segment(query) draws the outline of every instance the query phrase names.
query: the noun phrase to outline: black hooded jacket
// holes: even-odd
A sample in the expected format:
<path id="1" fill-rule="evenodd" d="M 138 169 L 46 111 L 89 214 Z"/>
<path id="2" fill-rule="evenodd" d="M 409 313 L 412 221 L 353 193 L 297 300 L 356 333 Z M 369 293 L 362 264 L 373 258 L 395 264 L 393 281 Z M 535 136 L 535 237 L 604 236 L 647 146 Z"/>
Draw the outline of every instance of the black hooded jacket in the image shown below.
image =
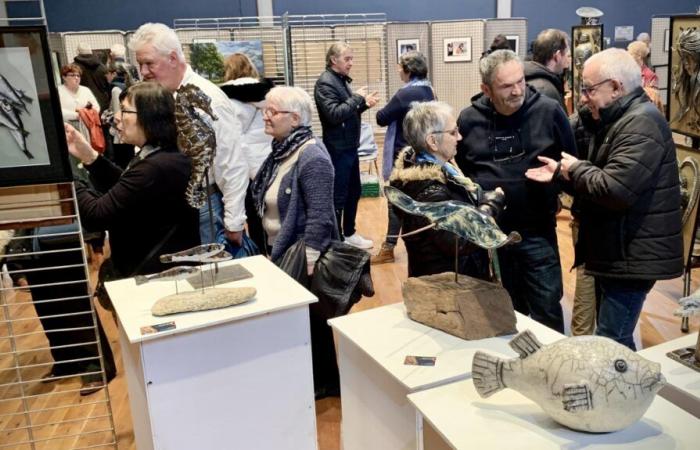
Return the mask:
<path id="1" fill-rule="evenodd" d="M 77 55 L 74 59 L 74 63 L 80 67 L 82 71 L 81 78 L 81 85 L 89 88 L 96 98 L 99 104 L 101 111 L 108 109 L 110 100 L 110 87 L 106 77 L 107 72 L 106 68 L 95 55 Z"/>
<path id="2" fill-rule="evenodd" d="M 526 82 L 541 94 L 553 99 L 559 103 L 566 112 L 566 107 L 564 99 L 565 94 L 564 87 L 561 76 L 551 71 L 546 67 L 539 63 L 534 61 L 526 61 L 524 64 L 524 73 Z"/>
<path id="3" fill-rule="evenodd" d="M 557 184 L 544 184 L 526 179 L 524 175 L 527 169 L 542 166 L 536 156 L 544 156 L 559 160 L 563 151 L 576 155 L 576 148 L 573 133 L 565 113 L 555 101 L 541 95 L 530 87 L 526 90 L 524 103 L 518 111 L 508 117 L 499 114 L 488 97 L 480 94 L 472 98 L 472 105 L 461 112 L 458 121 L 459 132 L 464 137 L 458 144 L 456 160 L 461 170 L 485 190 L 492 190 L 500 186 L 505 191 L 506 207 L 498 222 L 504 232 L 540 232 L 551 229 L 556 225 L 555 215 L 558 208 L 557 198 L 559 191 Z"/>
<path id="4" fill-rule="evenodd" d="M 649 280 L 670 279 L 680 276 L 683 270 L 680 189 L 675 147 L 668 124 L 656 107 L 649 101 L 642 88 L 638 88 L 600 111 L 600 120 L 596 122 L 584 111 L 580 112 L 580 123 L 592 137 L 586 159 L 574 163 L 569 171 L 575 195 L 575 207 L 579 211 L 580 223 L 579 239 L 576 248 L 576 264 L 585 263 L 586 271 L 594 275 L 606 277 Z"/>

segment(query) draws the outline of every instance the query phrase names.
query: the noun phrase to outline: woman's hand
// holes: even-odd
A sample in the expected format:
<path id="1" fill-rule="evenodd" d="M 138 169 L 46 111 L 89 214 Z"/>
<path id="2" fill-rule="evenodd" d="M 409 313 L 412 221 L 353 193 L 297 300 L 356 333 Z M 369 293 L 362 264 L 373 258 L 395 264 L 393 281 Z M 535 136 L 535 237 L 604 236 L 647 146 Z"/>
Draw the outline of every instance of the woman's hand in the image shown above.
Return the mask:
<path id="1" fill-rule="evenodd" d="M 71 125 L 67 123 L 64 123 L 64 127 L 66 135 L 66 139 L 68 146 L 69 153 L 73 156 L 80 160 L 83 164 L 88 165 L 93 163 L 100 154 L 94 150 L 86 140 L 82 134 Z"/>

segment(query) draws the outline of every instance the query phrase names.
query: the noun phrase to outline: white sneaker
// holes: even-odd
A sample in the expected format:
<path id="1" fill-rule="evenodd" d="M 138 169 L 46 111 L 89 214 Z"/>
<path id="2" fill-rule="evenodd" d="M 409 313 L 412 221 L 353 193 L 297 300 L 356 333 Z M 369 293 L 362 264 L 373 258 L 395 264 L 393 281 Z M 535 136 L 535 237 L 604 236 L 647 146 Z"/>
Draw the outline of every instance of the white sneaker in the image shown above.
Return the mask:
<path id="1" fill-rule="evenodd" d="M 352 234 L 354 235 L 349 236 L 345 236 L 345 242 L 350 245 L 363 249 L 371 249 L 373 246 L 373 241 L 364 238 L 357 233 Z"/>

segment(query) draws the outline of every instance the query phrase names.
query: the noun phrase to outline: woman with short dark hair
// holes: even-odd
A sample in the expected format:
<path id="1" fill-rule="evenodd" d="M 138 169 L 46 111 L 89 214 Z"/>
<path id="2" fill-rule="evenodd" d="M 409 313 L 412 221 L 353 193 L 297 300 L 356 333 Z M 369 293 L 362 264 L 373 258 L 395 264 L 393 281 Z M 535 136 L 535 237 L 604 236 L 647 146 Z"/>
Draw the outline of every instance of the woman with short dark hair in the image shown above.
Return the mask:
<path id="1" fill-rule="evenodd" d="M 388 126 L 384 143 L 382 172 L 384 180 L 388 180 L 398 154 L 406 145 L 403 129 L 403 120 L 413 103 L 431 101 L 436 98 L 430 82 L 427 78 L 428 72 L 427 60 L 421 52 L 411 51 L 402 54 L 397 65 L 397 69 L 400 79 L 405 83 L 382 109 L 377 112 L 376 117 L 379 126 Z M 401 216 L 399 211 L 388 204 L 388 224 L 387 235 L 378 254 L 372 257 L 372 264 L 380 264 L 394 261 L 394 248 L 398 240 L 397 236 L 401 229 Z"/>
<path id="2" fill-rule="evenodd" d="M 100 274 L 112 279 L 162 271 L 168 267 L 159 262 L 159 255 L 183 250 L 199 244 L 198 211 L 190 207 L 185 200 L 185 192 L 190 176 L 190 159 L 178 151 L 176 143 L 175 106 L 172 94 L 155 82 L 144 82 L 133 85 L 122 94 L 120 113 L 115 116 L 115 126 L 122 142 L 134 145 L 141 149 L 124 171 L 95 151 L 76 129 L 66 123 L 66 136 L 70 153 L 81 161 L 88 171 L 96 191 L 82 185 L 77 186 L 78 206 L 83 227 L 89 230 L 109 230 L 112 255 L 109 270 L 101 270 Z"/>

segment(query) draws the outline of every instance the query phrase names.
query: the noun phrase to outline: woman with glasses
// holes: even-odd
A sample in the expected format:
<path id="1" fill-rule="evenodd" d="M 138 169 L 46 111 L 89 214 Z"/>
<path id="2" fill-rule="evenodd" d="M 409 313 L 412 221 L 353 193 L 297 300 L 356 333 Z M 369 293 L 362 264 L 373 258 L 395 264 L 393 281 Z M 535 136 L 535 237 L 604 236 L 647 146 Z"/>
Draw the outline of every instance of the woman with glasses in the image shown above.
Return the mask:
<path id="1" fill-rule="evenodd" d="M 484 193 L 479 186 L 464 176 L 452 159 L 456 154 L 457 143 L 461 138 L 452 107 L 442 102 L 432 101 L 414 104 L 403 121 L 403 132 L 408 146 L 400 153 L 390 178 L 390 184 L 419 202 L 436 202 L 454 200 L 471 204 L 492 216 L 496 216 L 503 206 L 504 196 L 501 189 Z M 431 224 L 423 217 L 408 214 L 404 214 L 402 232 L 408 255 L 408 276 L 413 277 L 455 271 L 455 251 L 459 257 L 459 273 L 486 279 L 489 277 L 488 258 L 484 251 L 449 232 L 433 229 L 417 231 Z"/>
<path id="2" fill-rule="evenodd" d="M 93 108 L 99 113 L 100 107 L 92 91 L 88 88 L 80 85 L 82 70 L 77 64 L 69 64 L 62 67 L 60 72 L 63 83 L 58 88 L 59 96 L 64 120 L 77 127 L 79 120 L 78 110 L 85 108 Z"/>
<path id="3" fill-rule="evenodd" d="M 89 173 L 95 191 L 83 185 L 77 185 L 78 206 L 83 227 L 89 230 L 109 230 L 111 259 L 106 261 L 100 271 L 100 281 L 125 277 L 162 271 L 168 267 L 159 262 L 159 255 L 183 250 L 199 244 L 198 211 L 190 207 L 185 200 L 185 192 L 190 176 L 190 160 L 177 149 L 173 95 L 155 82 L 144 82 L 133 85 L 121 94 L 120 112 L 113 118 L 122 143 L 135 145 L 141 149 L 124 171 L 96 152 L 79 132 L 69 124 L 65 124 L 69 152 L 81 161 Z"/>
<path id="4" fill-rule="evenodd" d="M 334 171 L 330 157 L 321 140 L 313 136 L 311 128 L 312 104 L 310 96 L 299 87 L 274 87 L 266 96 L 266 106 L 263 112 L 266 133 L 272 137 L 272 150 L 260 168 L 251 184 L 252 198 L 265 233 L 264 241 L 258 244 L 273 261 L 279 261 L 290 247 L 301 239 L 304 240 L 308 274 L 312 274 L 315 263 L 321 255 L 330 245 L 332 237 L 337 237 L 333 199 Z M 339 395 L 339 378 L 332 333 L 317 303 L 310 307 L 314 385 L 317 398 Z"/>

